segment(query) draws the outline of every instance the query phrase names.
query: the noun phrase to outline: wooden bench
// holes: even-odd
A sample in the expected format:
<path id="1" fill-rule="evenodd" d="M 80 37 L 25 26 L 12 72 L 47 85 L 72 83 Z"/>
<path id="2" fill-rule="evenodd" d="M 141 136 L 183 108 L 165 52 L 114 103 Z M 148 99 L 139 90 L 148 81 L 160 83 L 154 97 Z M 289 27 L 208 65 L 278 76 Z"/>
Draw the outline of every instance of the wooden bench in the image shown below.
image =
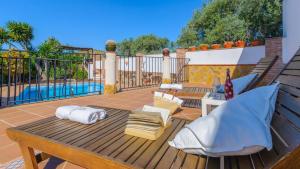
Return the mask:
<path id="1" fill-rule="evenodd" d="M 153 141 L 127 135 L 123 134 L 129 111 L 124 110 L 105 108 L 108 111 L 109 117 L 92 125 L 84 125 L 66 120 L 62 120 L 52 117 L 21 126 L 7 129 L 8 136 L 19 143 L 27 169 L 37 168 L 37 163 L 32 149 L 36 149 L 86 168 L 96 169 L 141 168 L 153 168 L 192 169 L 219 169 L 220 158 L 215 158 L 184 153 L 183 151 L 170 147 L 167 141 L 172 139 L 176 134 L 188 121 L 178 119 L 174 119 L 172 124 L 158 140 Z M 242 156 L 233 156 L 225 157 L 225 163 L 224 167 L 227 169 L 259 169 L 263 168 L 288 169 L 293 169 L 300 168 L 300 150 L 299 146 L 300 142 L 300 49 L 296 55 L 286 66 L 277 78 L 281 83 L 279 94 L 277 99 L 276 110 L 272 122 L 273 148 L 271 151 L 264 150 L 258 153 Z"/>

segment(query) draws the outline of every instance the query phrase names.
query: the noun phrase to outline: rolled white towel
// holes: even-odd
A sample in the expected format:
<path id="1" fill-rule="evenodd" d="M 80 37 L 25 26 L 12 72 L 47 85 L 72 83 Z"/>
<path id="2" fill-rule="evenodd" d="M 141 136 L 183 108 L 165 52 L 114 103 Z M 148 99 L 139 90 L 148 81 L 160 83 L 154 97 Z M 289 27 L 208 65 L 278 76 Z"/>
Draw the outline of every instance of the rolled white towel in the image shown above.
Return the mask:
<path id="1" fill-rule="evenodd" d="M 100 109 L 88 107 L 82 107 L 80 108 L 84 108 L 88 111 L 94 112 L 98 114 L 98 119 L 101 120 L 105 118 L 106 118 L 107 113 L 106 112 L 104 109 Z"/>
<path id="2" fill-rule="evenodd" d="M 74 110 L 80 108 L 80 106 L 70 105 L 68 106 L 63 106 L 59 107 L 56 109 L 56 113 L 55 114 L 57 118 L 62 119 L 69 119 L 69 114 Z"/>
<path id="3" fill-rule="evenodd" d="M 69 120 L 74 121 L 85 124 L 92 124 L 96 122 L 99 118 L 99 112 L 95 111 L 95 109 L 87 107 L 81 107 L 72 111 L 69 116 Z"/>

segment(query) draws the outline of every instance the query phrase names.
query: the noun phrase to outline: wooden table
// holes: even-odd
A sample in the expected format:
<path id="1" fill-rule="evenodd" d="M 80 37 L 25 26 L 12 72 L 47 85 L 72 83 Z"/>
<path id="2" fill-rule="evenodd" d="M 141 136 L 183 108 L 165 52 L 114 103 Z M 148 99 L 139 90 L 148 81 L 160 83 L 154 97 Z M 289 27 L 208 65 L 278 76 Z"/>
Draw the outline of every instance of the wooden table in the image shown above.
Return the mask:
<path id="1" fill-rule="evenodd" d="M 168 166 L 174 165 L 173 168 L 181 167 L 186 168 L 204 168 L 207 158 L 194 155 L 187 155 L 186 153 L 170 147 L 167 141 L 172 139 L 175 135 L 188 121 L 176 119 L 173 120 L 173 123 L 158 140 L 153 141 L 124 134 L 124 131 L 129 111 L 116 109 L 106 108 L 109 116 L 108 118 L 91 125 L 86 125 L 66 120 L 60 120 L 55 117 L 48 118 L 28 124 L 13 128 L 7 130 L 8 136 L 19 144 L 25 161 L 26 169 L 33 169 L 38 168 L 34 153 L 34 149 L 41 151 L 86 168 L 108 169 L 127 168 L 164 168 Z"/>
<path id="2" fill-rule="evenodd" d="M 226 102 L 224 94 L 218 93 L 213 93 L 209 92 L 202 98 L 201 102 L 202 106 L 201 105 L 202 109 L 202 116 L 207 116 L 208 112 L 208 110 L 207 106 L 218 106 L 224 103 L 225 102 Z"/>

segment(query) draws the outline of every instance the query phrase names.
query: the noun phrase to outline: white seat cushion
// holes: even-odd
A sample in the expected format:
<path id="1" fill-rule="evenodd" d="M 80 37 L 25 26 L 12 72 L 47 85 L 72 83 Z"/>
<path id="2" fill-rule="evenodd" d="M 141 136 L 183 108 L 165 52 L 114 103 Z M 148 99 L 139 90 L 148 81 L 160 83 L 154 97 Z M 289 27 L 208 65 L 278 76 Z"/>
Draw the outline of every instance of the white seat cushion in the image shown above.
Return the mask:
<path id="1" fill-rule="evenodd" d="M 242 155 L 254 153 L 264 148 L 271 149 L 272 147 L 272 139 L 270 129 L 270 124 L 273 113 L 275 109 L 275 104 L 278 91 L 279 85 L 278 83 L 273 85 L 261 87 L 242 94 L 223 104 L 215 109 L 207 116 L 198 118 L 183 128 L 169 144 L 174 147 L 182 150 L 188 153 L 200 154 L 217 157 L 227 155 Z"/>

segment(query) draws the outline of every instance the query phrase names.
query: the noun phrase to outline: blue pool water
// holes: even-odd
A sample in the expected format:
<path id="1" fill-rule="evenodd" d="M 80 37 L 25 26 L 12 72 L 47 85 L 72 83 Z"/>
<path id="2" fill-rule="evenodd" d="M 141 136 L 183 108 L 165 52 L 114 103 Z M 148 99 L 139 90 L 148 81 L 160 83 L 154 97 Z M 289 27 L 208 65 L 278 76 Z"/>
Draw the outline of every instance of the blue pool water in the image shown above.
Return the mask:
<path id="1" fill-rule="evenodd" d="M 69 84 L 64 85 L 62 84 L 56 84 L 56 86 L 55 87 L 52 83 L 48 86 L 39 86 L 41 87 L 36 86 L 26 87 L 23 92 L 22 92 L 17 96 L 16 100 L 16 104 L 19 104 L 27 102 L 33 102 L 46 100 L 50 100 L 62 98 L 66 98 L 76 96 L 83 96 L 91 94 L 98 94 L 99 92 L 103 93 L 103 84 L 99 83 L 95 83 L 91 82 L 91 84 L 87 83 Z"/>

